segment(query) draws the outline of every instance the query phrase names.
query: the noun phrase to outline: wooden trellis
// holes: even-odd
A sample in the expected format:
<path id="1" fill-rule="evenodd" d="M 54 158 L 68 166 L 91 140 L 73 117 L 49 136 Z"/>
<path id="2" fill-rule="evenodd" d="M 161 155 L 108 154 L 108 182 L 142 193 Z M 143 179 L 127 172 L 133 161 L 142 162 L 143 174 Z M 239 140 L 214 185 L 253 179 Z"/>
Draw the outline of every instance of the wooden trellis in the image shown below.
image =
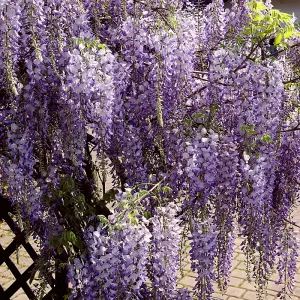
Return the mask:
<path id="1" fill-rule="evenodd" d="M 11 218 L 10 213 L 13 213 L 13 209 L 8 199 L 0 195 L 0 221 L 4 220 L 8 225 L 15 236 L 12 242 L 4 249 L 0 243 L 0 266 L 5 263 L 15 278 L 13 282 L 6 290 L 0 285 L 0 300 L 9 300 L 21 287 L 29 299 L 33 299 L 38 299 L 26 281 L 31 278 L 31 273 L 35 266 L 36 262 L 39 257 L 38 255 L 32 246 L 26 239 L 26 233 L 19 228 L 15 221 Z M 43 298 L 43 300 L 62 299 L 68 289 L 66 277 L 66 271 L 57 270 L 55 276 L 55 280 L 50 273 L 48 283 L 51 289 Z M 34 262 L 21 274 L 21 273 L 10 257 L 17 249 L 21 244 Z"/>

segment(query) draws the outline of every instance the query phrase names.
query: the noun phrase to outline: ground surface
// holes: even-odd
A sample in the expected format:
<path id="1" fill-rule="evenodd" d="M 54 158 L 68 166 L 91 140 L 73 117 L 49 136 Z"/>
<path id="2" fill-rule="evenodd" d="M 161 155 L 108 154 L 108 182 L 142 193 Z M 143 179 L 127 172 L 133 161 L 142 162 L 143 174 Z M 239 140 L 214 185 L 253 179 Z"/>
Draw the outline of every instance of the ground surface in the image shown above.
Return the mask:
<path id="1" fill-rule="evenodd" d="M 246 276 L 244 259 L 245 257 L 239 246 L 242 240 L 239 237 L 236 241 L 236 245 L 231 280 L 228 289 L 225 295 L 218 293 L 214 293 L 215 299 L 223 299 L 227 300 L 240 299 L 245 299 L 252 300 L 256 299 L 255 287 L 253 282 L 249 283 Z M 196 274 L 191 271 L 189 259 L 187 254 L 183 256 L 183 275 L 178 282 L 179 286 L 184 286 L 192 289 L 195 283 Z M 19 269 L 21 273 L 25 271 L 28 266 L 33 262 L 26 252 L 24 248 L 20 248 L 17 259 L 16 252 L 12 257 L 12 259 Z M 0 285 L 5 289 L 9 287 L 14 281 L 14 277 L 5 264 L 0 266 Z M 12 240 L 14 236 L 5 223 L 0 224 L 0 243 L 4 248 L 7 247 Z M 268 295 L 266 300 L 271 300 L 276 299 L 277 292 L 280 290 L 280 286 L 275 285 L 276 278 L 275 274 L 271 276 L 271 280 L 268 286 Z M 295 283 L 294 295 L 289 299 L 300 299 L 300 256 L 297 263 L 297 273 Z M 23 290 L 19 290 L 11 299 L 18 300 L 26 300 L 29 298 L 24 294 Z M 300 225 L 300 209 L 295 210 L 295 222 Z M 299 238 L 300 239 L 300 228 L 295 228 Z"/>

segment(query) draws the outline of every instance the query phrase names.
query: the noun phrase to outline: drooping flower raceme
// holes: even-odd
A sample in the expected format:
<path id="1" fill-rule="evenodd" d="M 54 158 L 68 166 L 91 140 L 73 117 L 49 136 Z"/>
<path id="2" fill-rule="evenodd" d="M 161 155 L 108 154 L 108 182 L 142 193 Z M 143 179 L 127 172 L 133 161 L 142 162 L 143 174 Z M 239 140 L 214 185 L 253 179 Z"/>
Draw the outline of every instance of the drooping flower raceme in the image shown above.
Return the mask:
<path id="1" fill-rule="evenodd" d="M 181 236 L 181 229 L 179 225 L 179 221 L 176 216 L 178 209 L 174 204 L 170 203 L 168 206 L 157 209 L 156 214 L 151 220 L 152 230 L 151 252 L 150 271 L 150 276 L 152 283 L 152 295 L 153 299 L 173 299 L 176 295 L 176 284 L 177 276 L 176 271 L 179 270 L 179 256 Z"/>

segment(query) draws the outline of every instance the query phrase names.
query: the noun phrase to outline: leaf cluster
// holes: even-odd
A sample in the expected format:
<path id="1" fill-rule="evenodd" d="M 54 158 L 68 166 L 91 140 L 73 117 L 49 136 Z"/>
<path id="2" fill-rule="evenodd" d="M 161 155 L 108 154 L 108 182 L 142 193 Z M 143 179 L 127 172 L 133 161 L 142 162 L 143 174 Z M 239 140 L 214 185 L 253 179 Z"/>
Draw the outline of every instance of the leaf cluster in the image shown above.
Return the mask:
<path id="1" fill-rule="evenodd" d="M 249 15 L 252 21 L 245 29 L 244 34 L 251 35 L 255 41 L 259 41 L 265 38 L 275 36 L 274 44 L 284 48 L 288 46 L 287 41 L 290 37 L 295 36 L 300 36 L 300 33 L 295 27 L 293 16 L 287 13 L 280 11 L 276 9 L 269 9 L 263 2 L 257 1 L 253 1 L 246 4 L 250 9 Z"/>

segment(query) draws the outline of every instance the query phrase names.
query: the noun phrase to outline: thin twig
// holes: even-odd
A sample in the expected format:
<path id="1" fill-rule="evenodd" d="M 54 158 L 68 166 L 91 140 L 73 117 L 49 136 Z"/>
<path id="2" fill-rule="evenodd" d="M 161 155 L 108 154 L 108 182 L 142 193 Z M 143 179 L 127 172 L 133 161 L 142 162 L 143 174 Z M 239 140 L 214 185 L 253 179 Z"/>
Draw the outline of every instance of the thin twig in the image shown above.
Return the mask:
<path id="1" fill-rule="evenodd" d="M 196 95 L 196 94 L 201 92 L 206 89 L 209 85 L 207 85 L 205 86 L 200 88 L 196 90 L 186 97 L 188 98 L 188 99 Z"/>
<path id="2" fill-rule="evenodd" d="M 214 82 L 214 84 L 217 84 L 225 86 L 233 86 L 233 85 L 220 82 Z M 212 83 L 211 82 L 211 81 L 207 79 L 202 78 L 194 76 L 194 78 L 198 79 L 208 82 Z"/>
<path id="3" fill-rule="evenodd" d="M 283 218 L 283 220 L 294 226 L 298 228 L 300 228 L 300 226 L 296 224 L 294 224 L 296 223 L 288 220 L 289 219 Z"/>
<path id="4" fill-rule="evenodd" d="M 208 75 L 209 73 L 208 72 L 200 71 L 193 71 L 193 73 L 199 74 Z"/>
<path id="5" fill-rule="evenodd" d="M 284 84 L 293 83 L 299 80 L 300 80 L 300 76 L 298 77 L 297 77 L 293 79 L 287 81 L 283 81 Z"/>
<path id="6" fill-rule="evenodd" d="M 290 132 L 300 130 L 300 125 L 299 122 L 296 126 L 290 129 L 278 131 L 277 133 L 288 132 Z"/>

